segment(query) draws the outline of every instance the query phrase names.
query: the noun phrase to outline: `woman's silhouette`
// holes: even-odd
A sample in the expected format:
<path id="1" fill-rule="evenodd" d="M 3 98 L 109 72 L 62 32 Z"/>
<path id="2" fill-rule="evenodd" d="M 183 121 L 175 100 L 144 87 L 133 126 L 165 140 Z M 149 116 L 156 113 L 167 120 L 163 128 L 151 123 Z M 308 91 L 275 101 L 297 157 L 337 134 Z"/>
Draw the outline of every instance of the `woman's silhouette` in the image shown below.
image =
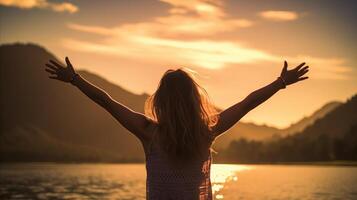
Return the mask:
<path id="1" fill-rule="evenodd" d="M 52 60 L 47 63 L 46 71 L 51 74 L 50 78 L 69 83 L 77 87 L 87 96 L 105 109 L 120 123 L 132 133 L 139 138 L 144 148 L 146 157 L 147 182 L 146 197 L 151 200 L 187 199 L 192 200 L 197 199 L 212 200 L 212 194 L 210 177 L 211 157 L 211 146 L 215 139 L 235 124 L 247 113 L 268 99 L 279 90 L 289 85 L 308 78 L 303 76 L 310 68 L 303 63 L 291 70 L 287 70 L 288 65 L 286 61 L 279 77 L 270 84 L 251 93 L 246 98 L 221 112 L 217 112 L 210 102 L 204 89 L 198 85 L 191 73 L 186 69 L 169 70 L 164 74 L 156 91 L 145 103 L 145 115 L 134 111 L 116 101 L 106 92 L 90 83 L 76 73 L 68 58 L 66 56 L 66 67 Z"/>

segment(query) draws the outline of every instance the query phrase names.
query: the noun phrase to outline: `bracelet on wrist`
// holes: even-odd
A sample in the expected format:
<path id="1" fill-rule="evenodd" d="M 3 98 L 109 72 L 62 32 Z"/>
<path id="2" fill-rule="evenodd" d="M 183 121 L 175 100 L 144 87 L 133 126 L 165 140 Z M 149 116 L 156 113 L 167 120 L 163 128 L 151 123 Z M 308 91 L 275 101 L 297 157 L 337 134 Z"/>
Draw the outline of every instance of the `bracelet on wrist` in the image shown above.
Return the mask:
<path id="1" fill-rule="evenodd" d="M 76 73 L 72 76 L 72 77 L 70 81 L 71 84 L 74 84 L 75 79 L 80 75 Z"/>
<path id="2" fill-rule="evenodd" d="M 285 89 L 287 85 L 285 80 L 280 76 L 277 78 L 282 82 L 283 86 L 283 89 Z"/>

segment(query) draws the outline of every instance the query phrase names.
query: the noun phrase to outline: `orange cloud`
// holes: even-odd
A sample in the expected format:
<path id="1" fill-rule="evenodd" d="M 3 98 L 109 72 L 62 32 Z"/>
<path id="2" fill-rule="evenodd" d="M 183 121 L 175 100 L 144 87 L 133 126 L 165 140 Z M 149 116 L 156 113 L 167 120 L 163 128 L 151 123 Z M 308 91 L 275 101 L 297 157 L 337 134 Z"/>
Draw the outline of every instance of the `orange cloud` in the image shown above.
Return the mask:
<path id="1" fill-rule="evenodd" d="M 341 80 L 351 79 L 350 78 L 349 73 L 352 72 L 352 68 L 346 65 L 346 60 L 339 58 L 323 58 L 313 57 L 305 55 L 297 55 L 299 56 L 291 57 L 287 57 L 287 60 L 293 63 L 300 63 L 304 61 L 307 62 L 307 65 L 311 66 L 311 71 L 309 72 L 309 76 L 312 77 L 319 79 Z"/>
<path id="2" fill-rule="evenodd" d="M 78 11 L 78 7 L 70 3 L 65 2 L 61 3 L 48 2 L 47 0 L 0 0 L 0 5 L 12 7 L 17 7 L 23 9 L 30 9 L 35 8 L 46 9 L 50 9 L 56 12 L 65 12 L 74 13 Z"/>
<path id="3" fill-rule="evenodd" d="M 126 40 L 112 40 L 105 43 L 97 43 L 81 41 L 69 39 L 65 39 L 64 42 L 65 47 L 75 50 L 88 52 L 135 57 L 139 56 L 143 60 L 157 60 L 165 62 L 173 62 L 178 64 L 183 62 L 198 67 L 202 67 L 212 69 L 220 69 L 227 63 L 248 63 L 255 62 L 260 60 L 277 61 L 276 58 L 262 51 L 251 49 L 229 42 L 218 42 L 206 40 L 185 41 L 159 38 L 153 38 L 142 36 L 132 36 L 125 36 Z"/>
<path id="4" fill-rule="evenodd" d="M 223 1 L 219 0 L 204 1 L 200 0 L 161 0 L 159 1 L 167 3 L 173 6 L 169 11 L 170 13 L 174 13 L 178 11 L 179 10 L 182 14 L 184 10 L 186 12 L 184 13 L 190 12 L 194 12 L 199 15 L 203 16 L 224 17 L 225 13 L 222 9 Z"/>
<path id="5" fill-rule="evenodd" d="M 196 0 L 189 1 L 161 0 L 172 5 L 170 15 L 155 18 L 151 21 L 145 22 L 124 24 L 110 28 L 95 26 L 89 26 L 77 24 L 68 24 L 69 28 L 77 31 L 100 35 L 104 38 L 102 41 L 85 41 L 68 38 L 63 40 L 64 46 L 70 49 L 85 52 L 113 55 L 117 55 L 134 58 L 139 56 L 142 61 L 155 61 L 180 65 L 205 68 L 210 69 L 221 69 L 230 64 L 268 62 L 275 62 L 280 65 L 283 57 L 258 49 L 251 48 L 236 41 L 228 40 L 213 40 L 209 37 L 223 32 L 234 31 L 240 28 L 245 28 L 251 26 L 252 22 L 242 19 L 230 19 L 221 7 L 221 1 L 214 1 L 215 4 Z M 311 74 L 316 78 L 327 79 L 343 79 L 347 78 L 349 67 L 344 66 L 345 61 L 337 58 L 318 58 L 300 55 L 292 57 L 287 57 L 287 60 L 293 63 L 305 61 L 309 63 L 314 69 Z M 183 39 L 182 35 L 196 36 L 197 39 Z M 186 13 L 195 12 L 195 15 Z"/>
<path id="6" fill-rule="evenodd" d="M 264 11 L 258 14 L 262 17 L 269 20 L 278 21 L 290 21 L 298 19 L 298 14 L 296 12 L 288 11 L 275 11 L 269 10 L 271 11 Z"/>

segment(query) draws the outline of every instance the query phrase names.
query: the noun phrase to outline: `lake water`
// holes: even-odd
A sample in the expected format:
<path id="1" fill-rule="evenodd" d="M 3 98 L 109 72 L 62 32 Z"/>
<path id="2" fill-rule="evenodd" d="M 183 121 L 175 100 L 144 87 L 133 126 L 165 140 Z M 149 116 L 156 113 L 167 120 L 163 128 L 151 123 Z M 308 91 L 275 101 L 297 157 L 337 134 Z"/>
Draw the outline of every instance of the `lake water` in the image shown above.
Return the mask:
<path id="1" fill-rule="evenodd" d="M 144 164 L 0 164 L 0 199 L 107 199 L 140 200 L 145 200 L 145 185 L 146 173 Z M 213 186 L 214 196 L 217 200 L 221 199 L 276 200 L 308 200 L 323 199 L 340 200 L 357 199 L 357 167 L 316 166 L 295 166 L 273 165 L 229 165 L 213 164 L 211 175 Z"/>

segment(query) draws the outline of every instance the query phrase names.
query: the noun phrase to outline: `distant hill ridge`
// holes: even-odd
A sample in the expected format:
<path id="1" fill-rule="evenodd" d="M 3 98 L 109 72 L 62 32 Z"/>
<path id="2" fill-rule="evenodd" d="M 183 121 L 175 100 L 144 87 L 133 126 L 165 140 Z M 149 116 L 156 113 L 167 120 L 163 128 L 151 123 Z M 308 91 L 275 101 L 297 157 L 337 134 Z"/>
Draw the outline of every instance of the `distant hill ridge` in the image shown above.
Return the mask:
<path id="1" fill-rule="evenodd" d="M 104 110 L 98 106 L 73 86 L 48 79 L 48 75 L 44 70 L 44 64 L 50 59 L 57 60 L 55 56 L 43 48 L 35 44 L 6 44 L 0 46 L 1 91 L 1 115 L 0 152 L 1 158 L 10 158 L 10 154 L 14 156 L 23 157 L 16 143 L 7 143 L 3 141 L 15 141 L 10 137 L 26 137 L 26 130 L 38 131 L 43 136 L 47 135 L 50 140 L 41 140 L 42 142 L 28 144 L 28 150 L 33 149 L 30 145 L 37 145 L 36 149 L 47 146 L 43 141 L 49 141 L 53 145 L 57 143 L 63 145 L 68 143 L 68 148 L 79 148 L 83 150 L 76 150 L 78 155 L 71 158 L 73 160 L 94 159 L 86 157 L 84 149 L 93 149 L 96 153 L 98 160 L 144 160 L 144 153 L 138 140 L 118 123 Z M 282 130 L 272 127 L 256 125 L 252 123 L 244 123 L 240 122 L 219 139 L 215 146 L 218 149 L 224 148 L 232 141 L 243 137 L 252 140 L 265 140 L 270 138 L 274 135 L 285 135 L 293 130 L 301 130 L 336 107 L 339 103 L 333 103 L 324 111 L 305 119 L 306 122 L 298 122 L 295 129 L 290 127 L 290 131 Z M 136 111 L 143 112 L 143 105 L 149 94 L 136 95 L 88 71 L 78 71 L 82 76 L 107 91 L 116 99 Z M 53 157 L 49 156 L 41 158 L 47 161 Z M 59 155 L 56 160 L 61 160 Z M 37 155 L 33 152 L 32 156 Z"/>
<path id="2" fill-rule="evenodd" d="M 357 94 L 355 94 L 344 103 L 337 107 L 333 110 L 328 113 L 322 118 L 317 119 L 313 124 L 306 127 L 300 134 L 308 135 L 312 137 L 323 135 L 327 135 L 333 138 L 340 138 L 344 136 L 344 134 L 350 131 L 352 127 L 357 126 Z"/>
<path id="3" fill-rule="evenodd" d="M 265 143 L 254 141 L 249 141 L 242 139 L 231 142 L 229 147 L 216 156 L 215 160 L 219 162 L 246 163 L 261 163 L 284 162 L 315 162 L 338 161 L 357 161 L 357 95 L 355 95 L 347 101 L 317 120 L 302 131 L 289 136 Z"/>
<path id="4" fill-rule="evenodd" d="M 283 130 L 284 133 L 289 134 L 298 132 L 302 131 L 308 126 L 312 124 L 317 120 L 324 117 L 327 114 L 342 104 L 341 102 L 340 102 L 335 101 L 328 103 L 313 113 L 312 115 L 305 117 L 297 122 L 292 124 L 287 128 Z"/>
<path id="5" fill-rule="evenodd" d="M 70 144 L 73 146 L 84 146 L 91 148 L 113 153 L 122 158 L 135 159 L 143 160 L 144 157 L 142 148 L 137 139 L 120 125 L 104 110 L 98 106 L 73 86 L 49 79 L 47 74 L 44 70 L 44 64 L 50 59 L 56 59 L 53 55 L 37 45 L 29 44 L 16 44 L 12 45 L 4 45 L 0 46 L 1 80 L 1 137 L 16 130 L 23 130 L 25 125 L 29 124 L 58 141 Z M 147 97 L 147 94 L 137 95 L 127 91 L 120 87 L 111 83 L 106 80 L 86 71 L 80 71 L 81 75 L 96 84 L 108 91 L 112 96 L 136 111 L 143 112 L 143 103 Z"/>

